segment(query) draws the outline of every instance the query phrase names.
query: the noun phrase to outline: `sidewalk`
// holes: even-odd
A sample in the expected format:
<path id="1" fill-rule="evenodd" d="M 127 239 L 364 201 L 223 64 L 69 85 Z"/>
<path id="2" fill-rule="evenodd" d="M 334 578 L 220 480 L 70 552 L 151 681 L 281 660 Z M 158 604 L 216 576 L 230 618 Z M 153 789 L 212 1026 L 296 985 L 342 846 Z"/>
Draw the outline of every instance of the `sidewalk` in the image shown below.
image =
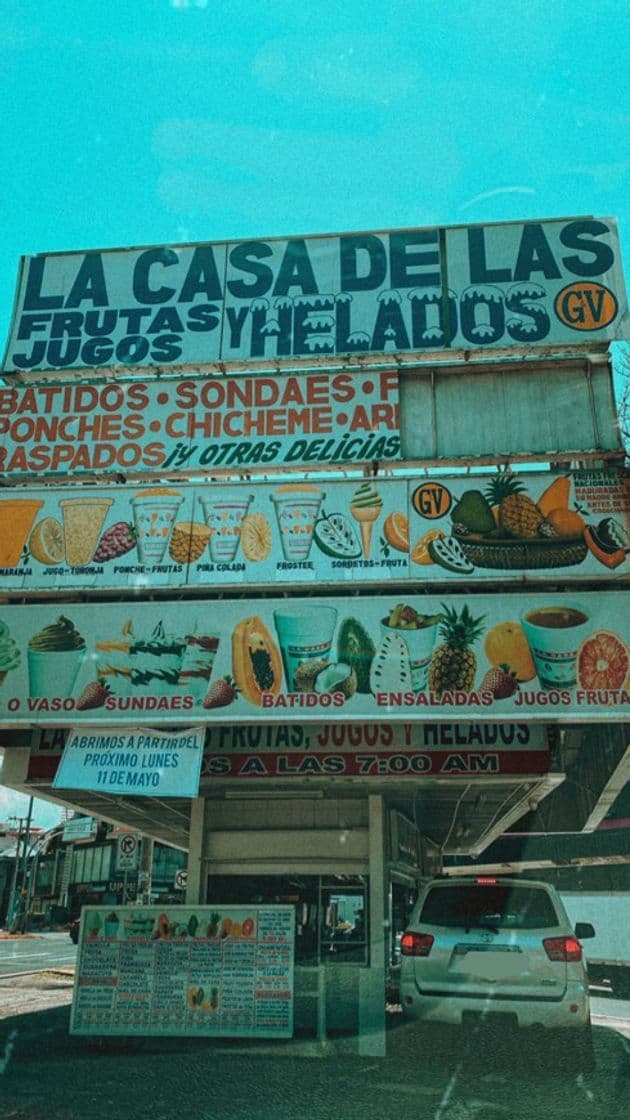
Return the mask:
<path id="1" fill-rule="evenodd" d="M 32 975 L 8 978 L 0 977 L 0 1038 L 3 1034 L 1 1021 L 16 1016 L 24 1015 L 71 1005 L 74 969 L 56 969 L 48 972 L 39 972 Z"/>

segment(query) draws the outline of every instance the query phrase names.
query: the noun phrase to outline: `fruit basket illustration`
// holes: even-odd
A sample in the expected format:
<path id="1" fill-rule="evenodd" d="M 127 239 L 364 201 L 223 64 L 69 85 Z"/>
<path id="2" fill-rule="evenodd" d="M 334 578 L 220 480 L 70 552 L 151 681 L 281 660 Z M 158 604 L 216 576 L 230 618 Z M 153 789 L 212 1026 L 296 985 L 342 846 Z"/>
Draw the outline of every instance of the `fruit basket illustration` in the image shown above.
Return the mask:
<path id="1" fill-rule="evenodd" d="M 509 570 L 548 569 L 572 566 L 582 563 L 587 554 L 588 545 L 584 535 L 586 524 L 579 510 L 569 508 L 571 479 L 565 476 L 554 479 L 536 502 L 527 494 L 523 479 L 508 473 L 502 473 L 489 479 L 484 491 L 475 489 L 464 492 L 451 513 L 453 535 L 468 561 L 476 567 Z"/>
<path id="2" fill-rule="evenodd" d="M 506 539 L 496 538 L 472 539 L 468 536 L 454 532 L 454 535 L 468 559 L 476 567 L 506 570 L 559 568 L 577 565 L 584 561 L 588 550 L 583 536 L 568 537 L 555 539 Z"/>

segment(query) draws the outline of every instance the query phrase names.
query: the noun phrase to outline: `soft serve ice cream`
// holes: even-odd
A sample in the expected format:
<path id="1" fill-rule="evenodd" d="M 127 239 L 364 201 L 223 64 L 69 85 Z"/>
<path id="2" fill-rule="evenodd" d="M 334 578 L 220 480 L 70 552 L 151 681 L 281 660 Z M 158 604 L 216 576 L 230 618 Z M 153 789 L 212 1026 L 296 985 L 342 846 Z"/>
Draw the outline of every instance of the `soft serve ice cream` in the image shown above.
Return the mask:
<path id="1" fill-rule="evenodd" d="M 21 660 L 21 655 L 18 646 L 10 636 L 9 628 L 4 622 L 0 621 L 0 685 L 4 681 L 8 672 L 18 667 Z"/>
<path id="2" fill-rule="evenodd" d="M 77 630 L 71 620 L 62 615 L 57 620 L 44 628 L 29 640 L 27 651 L 29 675 L 29 689 L 31 697 L 65 697 L 71 695 L 86 649 L 85 640 Z"/>
<path id="3" fill-rule="evenodd" d="M 374 524 L 381 512 L 383 504 L 381 497 L 371 482 L 366 481 L 358 486 L 354 493 L 350 507 L 350 512 L 360 527 L 363 555 L 365 559 L 369 557 Z"/>

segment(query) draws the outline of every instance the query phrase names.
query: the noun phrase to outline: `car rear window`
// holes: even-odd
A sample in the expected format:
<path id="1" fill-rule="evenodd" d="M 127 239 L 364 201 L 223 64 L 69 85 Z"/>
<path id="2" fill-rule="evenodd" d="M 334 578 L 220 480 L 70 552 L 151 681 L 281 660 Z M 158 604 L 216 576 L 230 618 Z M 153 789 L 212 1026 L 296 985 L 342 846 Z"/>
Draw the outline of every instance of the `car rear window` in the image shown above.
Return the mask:
<path id="1" fill-rule="evenodd" d="M 502 885 L 451 885 L 432 888 L 424 901 L 419 917 L 421 922 L 464 929 L 476 926 L 505 929 L 529 929 L 557 926 L 558 918 L 550 896 L 543 889 Z"/>

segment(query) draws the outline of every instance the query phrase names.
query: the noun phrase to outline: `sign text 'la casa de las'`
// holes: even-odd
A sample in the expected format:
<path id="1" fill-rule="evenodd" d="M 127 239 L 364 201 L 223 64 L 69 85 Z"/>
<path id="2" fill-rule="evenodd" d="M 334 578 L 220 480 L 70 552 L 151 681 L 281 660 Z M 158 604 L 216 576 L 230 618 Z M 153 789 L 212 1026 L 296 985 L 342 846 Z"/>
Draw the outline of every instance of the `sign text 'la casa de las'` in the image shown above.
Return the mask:
<path id="1" fill-rule="evenodd" d="M 329 355 L 426 353 L 451 349 L 474 350 L 598 342 L 620 337 L 626 299 L 615 221 L 608 218 L 581 217 L 568 219 L 290 238 L 40 255 L 22 258 L 14 316 L 4 362 L 5 372 L 105 367 L 172 366 L 189 364 L 282 362 Z"/>

